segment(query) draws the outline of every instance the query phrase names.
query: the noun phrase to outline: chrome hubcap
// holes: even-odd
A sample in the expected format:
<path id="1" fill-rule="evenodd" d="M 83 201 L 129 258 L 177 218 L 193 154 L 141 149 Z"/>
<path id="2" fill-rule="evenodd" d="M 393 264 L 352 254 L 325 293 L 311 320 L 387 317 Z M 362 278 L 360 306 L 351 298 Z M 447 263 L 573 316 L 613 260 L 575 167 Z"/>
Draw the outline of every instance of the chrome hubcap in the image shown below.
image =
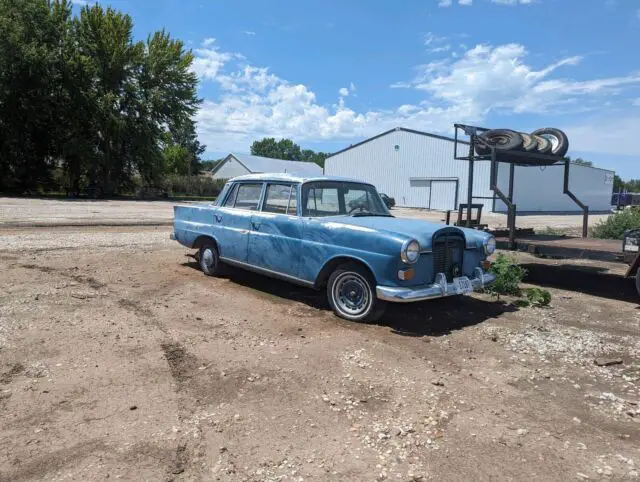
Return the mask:
<path id="1" fill-rule="evenodd" d="M 204 250 L 201 257 L 201 261 L 204 267 L 209 268 L 211 268 L 215 263 L 215 259 L 214 254 L 211 249 L 208 248 Z"/>
<path id="2" fill-rule="evenodd" d="M 358 316 L 366 312 L 369 308 L 372 301 L 369 288 L 366 280 L 356 273 L 343 273 L 335 282 L 333 289 L 333 296 L 337 309 L 347 316 Z"/>

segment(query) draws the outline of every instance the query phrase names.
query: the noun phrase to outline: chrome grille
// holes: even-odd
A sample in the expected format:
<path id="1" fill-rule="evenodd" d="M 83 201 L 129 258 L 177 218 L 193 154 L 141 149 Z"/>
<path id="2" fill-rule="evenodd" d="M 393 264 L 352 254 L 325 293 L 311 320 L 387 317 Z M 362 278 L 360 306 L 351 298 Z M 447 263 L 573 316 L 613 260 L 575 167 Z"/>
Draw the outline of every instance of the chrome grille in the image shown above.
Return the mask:
<path id="1" fill-rule="evenodd" d="M 444 235 L 435 239 L 433 243 L 433 248 L 434 278 L 437 273 L 444 273 L 448 282 L 452 282 L 454 277 L 462 275 L 462 266 L 465 243 L 464 239 L 456 235 Z"/>

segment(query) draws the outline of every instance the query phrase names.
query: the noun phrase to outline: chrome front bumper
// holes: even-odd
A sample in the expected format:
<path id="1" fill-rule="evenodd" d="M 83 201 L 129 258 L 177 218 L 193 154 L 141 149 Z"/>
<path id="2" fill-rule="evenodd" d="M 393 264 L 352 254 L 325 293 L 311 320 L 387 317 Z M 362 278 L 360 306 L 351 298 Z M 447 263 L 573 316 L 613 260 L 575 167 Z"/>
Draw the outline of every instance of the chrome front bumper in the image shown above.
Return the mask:
<path id="1" fill-rule="evenodd" d="M 436 278 L 437 282 L 430 285 L 412 288 L 377 286 L 376 290 L 377 298 L 385 301 L 402 303 L 420 301 L 456 295 L 461 294 L 456 289 L 453 283 L 447 283 L 444 273 L 437 273 Z M 483 272 L 481 268 L 477 267 L 474 271 L 474 278 L 469 278 L 474 290 L 479 290 L 495 281 L 495 275 Z"/>

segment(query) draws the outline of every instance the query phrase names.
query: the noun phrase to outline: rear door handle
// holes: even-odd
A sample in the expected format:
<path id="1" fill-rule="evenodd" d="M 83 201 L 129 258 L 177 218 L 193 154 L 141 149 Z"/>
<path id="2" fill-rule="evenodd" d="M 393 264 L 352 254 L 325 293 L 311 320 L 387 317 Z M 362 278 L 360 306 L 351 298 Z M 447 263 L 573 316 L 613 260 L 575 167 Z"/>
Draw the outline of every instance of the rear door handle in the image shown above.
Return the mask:
<path id="1" fill-rule="evenodd" d="M 217 214 L 214 215 L 214 216 L 217 222 L 220 223 L 222 220 L 222 216 Z"/>
<path id="2" fill-rule="evenodd" d="M 252 223 L 251 223 L 254 230 L 259 230 L 261 224 L 260 222 L 252 221 Z"/>

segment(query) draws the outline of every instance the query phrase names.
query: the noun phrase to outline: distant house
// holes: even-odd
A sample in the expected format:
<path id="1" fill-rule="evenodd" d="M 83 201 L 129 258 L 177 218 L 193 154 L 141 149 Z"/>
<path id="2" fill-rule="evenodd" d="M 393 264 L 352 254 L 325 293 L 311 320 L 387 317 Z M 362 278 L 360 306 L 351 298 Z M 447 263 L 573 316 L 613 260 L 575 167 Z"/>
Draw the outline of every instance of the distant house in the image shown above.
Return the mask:
<path id="1" fill-rule="evenodd" d="M 287 160 L 269 158 L 244 154 L 229 154 L 221 163 L 211 170 L 211 174 L 214 179 L 227 179 L 242 175 L 254 173 L 288 173 L 294 175 L 306 177 L 319 176 L 323 175 L 323 169 L 318 165 L 312 162 L 291 161 Z"/>

